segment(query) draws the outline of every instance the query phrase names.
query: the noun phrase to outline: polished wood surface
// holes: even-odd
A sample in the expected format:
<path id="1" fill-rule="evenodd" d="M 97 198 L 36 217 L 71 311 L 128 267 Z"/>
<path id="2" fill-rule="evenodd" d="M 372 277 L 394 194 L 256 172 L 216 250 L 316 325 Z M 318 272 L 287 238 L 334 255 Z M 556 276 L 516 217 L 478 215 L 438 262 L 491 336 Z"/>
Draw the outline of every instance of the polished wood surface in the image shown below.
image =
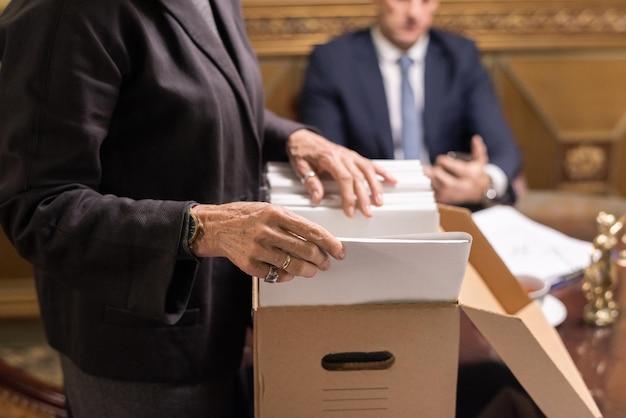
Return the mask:
<path id="1" fill-rule="evenodd" d="M 588 241 L 592 241 L 597 232 L 596 217 L 601 210 L 619 216 L 626 213 L 626 199 L 618 196 L 599 195 L 565 191 L 547 190 L 531 190 L 520 197 L 516 207 L 520 212 L 532 219 L 575 238 Z"/>
<path id="2" fill-rule="evenodd" d="M 604 328 L 592 327 L 582 322 L 582 312 L 586 302 L 581 289 L 582 279 L 557 290 L 550 293 L 563 302 L 567 310 L 567 316 L 564 322 L 556 327 L 568 351 L 602 413 L 604 418 L 626 418 L 626 321 L 622 316 L 614 326 Z M 468 319 L 462 316 L 460 363 L 474 363 L 488 361 L 500 361 L 499 357 Z M 617 289 L 617 299 L 622 307 L 626 307 L 626 284 Z M 621 280 L 626 279 L 626 268 L 621 268 L 618 273 Z"/>
<path id="3" fill-rule="evenodd" d="M 626 320 L 624 311 L 614 326 L 601 328 L 588 325 L 583 322 L 582 315 L 586 301 L 582 290 L 583 278 L 566 286 L 552 291 L 551 294 L 562 302 L 567 310 L 567 317 L 557 328 L 562 340 L 600 409 L 604 418 L 626 418 Z M 619 216 L 626 213 L 626 198 L 610 197 L 563 191 L 531 191 L 521 197 L 516 207 L 522 213 L 532 219 L 575 238 L 592 242 L 597 233 L 596 218 L 600 210 Z M 460 363 L 471 363 L 500 360 L 497 354 L 467 318 L 463 315 L 461 325 Z M 626 267 L 618 267 L 618 284 L 615 290 L 615 296 L 623 311 L 626 309 L 626 285 L 619 283 L 626 280 Z"/>
<path id="4" fill-rule="evenodd" d="M 605 418 L 622 418 L 626 416 L 626 320 L 622 316 L 614 326 L 604 328 L 592 327 L 582 322 L 582 311 L 586 302 L 581 289 L 582 281 L 554 291 L 553 295 L 564 303 L 568 312 L 566 320 L 557 328 L 561 337 L 571 356 L 581 373 L 592 395 L 596 401 Z M 626 307 L 626 286 L 620 286 L 617 290 L 617 299 L 622 307 Z M 626 268 L 619 268 L 619 276 L 621 280 L 626 279 Z"/>
<path id="5" fill-rule="evenodd" d="M 582 321 L 582 314 L 586 301 L 582 291 L 582 280 L 552 292 L 552 294 L 564 303 L 567 309 L 567 318 L 557 329 L 574 362 L 578 368 L 605 418 L 626 418 L 626 320 L 623 312 L 617 323 L 610 327 L 600 328 L 587 325 Z M 576 238 L 592 241 L 597 234 L 596 217 L 601 210 L 619 216 L 626 213 L 626 199 L 615 197 L 606 197 L 578 193 L 551 191 L 531 191 L 520 199 L 517 208 L 526 215 L 535 220 Z M 626 268 L 618 267 L 618 286 L 615 291 L 616 299 L 624 310 L 626 306 L 626 285 L 620 285 L 626 278 Z"/>
<path id="6" fill-rule="evenodd" d="M 567 310 L 567 316 L 563 323 L 556 327 L 571 357 L 602 413 L 604 418 L 626 418 L 626 400 L 623 395 L 626 391 L 626 387 L 623 356 L 619 353 L 625 353 L 623 345 L 626 340 L 624 328 L 626 321 L 620 320 L 615 326 L 608 328 L 598 328 L 585 325 L 582 320 L 582 312 L 586 301 L 581 290 L 582 279 L 550 293 L 564 304 Z M 461 316 L 461 333 L 459 359 L 460 365 L 477 364 L 493 362 L 502 363 L 500 357 L 465 315 Z M 623 306 L 626 302 L 626 298 L 623 291 L 619 296 Z"/>

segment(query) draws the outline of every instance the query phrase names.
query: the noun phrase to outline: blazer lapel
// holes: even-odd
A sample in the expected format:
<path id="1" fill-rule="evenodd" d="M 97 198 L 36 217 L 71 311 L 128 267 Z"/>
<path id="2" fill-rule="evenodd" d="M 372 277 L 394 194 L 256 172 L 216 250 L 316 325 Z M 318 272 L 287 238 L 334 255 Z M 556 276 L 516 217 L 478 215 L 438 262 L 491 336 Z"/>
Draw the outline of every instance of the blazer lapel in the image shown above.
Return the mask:
<path id="1" fill-rule="evenodd" d="M 370 87 L 360 90 L 366 96 L 362 102 L 366 107 L 366 112 L 368 119 L 372 121 L 371 125 L 377 132 L 376 138 L 381 138 L 383 142 L 378 144 L 386 158 L 393 158 L 394 154 L 393 140 L 389 118 L 389 113 L 383 79 L 379 69 L 378 59 L 369 29 L 360 33 L 354 49 L 357 63 L 354 67 L 355 77 L 360 77 L 359 85 Z"/>
<path id="2" fill-rule="evenodd" d="M 241 54 L 237 52 L 239 46 L 235 40 L 240 37 L 229 22 L 232 17 L 227 16 L 230 11 L 225 10 L 223 5 L 217 7 L 219 15 L 215 16 L 216 20 L 221 19 L 225 26 L 228 39 L 224 42 L 231 42 L 235 56 L 231 57 L 223 42 L 211 30 L 192 4 L 188 1 L 174 0 L 159 0 L 173 17 L 178 21 L 201 51 L 209 57 L 231 85 L 237 96 L 239 96 L 244 106 L 257 140 L 260 141 L 257 122 L 252 109 L 250 93 L 246 86 L 242 77 L 233 60 L 240 59 Z M 239 62 L 240 68 L 243 63 Z"/>
<path id="3" fill-rule="evenodd" d="M 240 74 L 244 81 L 243 85 L 247 92 L 247 96 L 253 109 L 264 109 L 264 103 L 263 90 L 256 87 L 263 85 L 258 66 L 256 55 L 248 41 L 244 20 L 241 11 L 240 2 L 235 0 L 211 0 L 215 6 L 217 17 L 222 23 L 232 46 L 232 58 L 237 66 Z M 257 117 L 262 118 L 262 112 Z"/>

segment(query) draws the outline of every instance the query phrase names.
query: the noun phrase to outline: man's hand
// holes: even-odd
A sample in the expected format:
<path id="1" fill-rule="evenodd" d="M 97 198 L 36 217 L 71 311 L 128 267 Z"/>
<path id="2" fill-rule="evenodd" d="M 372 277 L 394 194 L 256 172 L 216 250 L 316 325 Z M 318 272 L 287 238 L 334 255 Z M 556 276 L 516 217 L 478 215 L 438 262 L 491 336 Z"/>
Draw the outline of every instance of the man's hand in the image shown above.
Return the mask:
<path id="1" fill-rule="evenodd" d="M 471 147 L 472 161 L 464 161 L 445 155 L 438 156 L 434 165 L 430 167 L 425 167 L 425 174 L 430 178 L 437 202 L 450 204 L 477 203 L 482 201 L 485 191 L 489 186 L 491 179 L 484 170 L 484 166 L 488 163 L 487 149 L 480 135 L 475 135 L 472 139 Z"/>
<path id="2" fill-rule="evenodd" d="M 291 164 L 296 174 L 302 179 L 314 203 L 319 203 L 324 195 L 324 189 L 319 176 L 323 174 L 330 175 L 338 184 L 345 214 L 350 217 L 354 216 L 356 206 L 366 216 L 371 217 L 371 203 L 379 207 L 383 204 L 381 180 L 394 185 L 397 181 L 392 175 L 378 166 L 370 160 L 349 149 L 336 144 L 309 130 L 299 129 L 290 136 L 287 146 L 287 152 Z"/>

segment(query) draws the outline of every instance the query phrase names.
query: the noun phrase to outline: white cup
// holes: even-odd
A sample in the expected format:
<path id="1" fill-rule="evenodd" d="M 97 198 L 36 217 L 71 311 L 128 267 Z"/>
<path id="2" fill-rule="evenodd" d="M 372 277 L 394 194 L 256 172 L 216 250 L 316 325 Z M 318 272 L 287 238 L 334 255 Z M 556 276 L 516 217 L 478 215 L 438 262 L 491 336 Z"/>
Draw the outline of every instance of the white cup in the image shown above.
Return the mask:
<path id="1" fill-rule="evenodd" d="M 545 296 L 549 292 L 550 288 L 547 282 L 535 276 L 529 275 L 517 275 L 516 278 L 522 287 L 527 293 L 530 298 L 537 301 L 542 302 Z"/>

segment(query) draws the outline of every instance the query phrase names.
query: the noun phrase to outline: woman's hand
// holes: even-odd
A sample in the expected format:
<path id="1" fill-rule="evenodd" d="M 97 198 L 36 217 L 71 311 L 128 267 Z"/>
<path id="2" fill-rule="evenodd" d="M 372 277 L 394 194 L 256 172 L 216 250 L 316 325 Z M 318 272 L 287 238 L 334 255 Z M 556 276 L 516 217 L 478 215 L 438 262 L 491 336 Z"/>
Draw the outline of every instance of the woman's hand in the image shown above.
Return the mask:
<path id="1" fill-rule="evenodd" d="M 287 146 L 287 153 L 295 173 L 302 179 L 314 203 L 319 203 L 324 196 L 324 189 L 319 175 L 326 173 L 332 177 L 338 184 L 343 204 L 343 209 L 347 216 L 353 217 L 357 206 L 365 216 L 372 217 L 371 204 L 378 206 L 383 204 L 381 180 L 393 184 L 398 182 L 392 175 L 378 166 L 370 160 L 349 149 L 331 142 L 319 135 L 307 129 L 301 129 L 291 134 Z"/>
<path id="2" fill-rule="evenodd" d="M 250 275 L 263 278 L 267 276 L 271 265 L 278 267 L 278 281 L 289 281 L 295 276 L 313 277 L 320 270 L 327 270 L 330 266 L 329 255 L 336 259 L 342 259 L 346 256 L 343 244 L 322 227 L 278 205 L 259 202 L 236 202 L 220 205 L 196 205 L 190 211 L 197 217 L 201 233 L 192 245 L 192 250 L 197 257 L 226 257 L 243 271 Z"/>

